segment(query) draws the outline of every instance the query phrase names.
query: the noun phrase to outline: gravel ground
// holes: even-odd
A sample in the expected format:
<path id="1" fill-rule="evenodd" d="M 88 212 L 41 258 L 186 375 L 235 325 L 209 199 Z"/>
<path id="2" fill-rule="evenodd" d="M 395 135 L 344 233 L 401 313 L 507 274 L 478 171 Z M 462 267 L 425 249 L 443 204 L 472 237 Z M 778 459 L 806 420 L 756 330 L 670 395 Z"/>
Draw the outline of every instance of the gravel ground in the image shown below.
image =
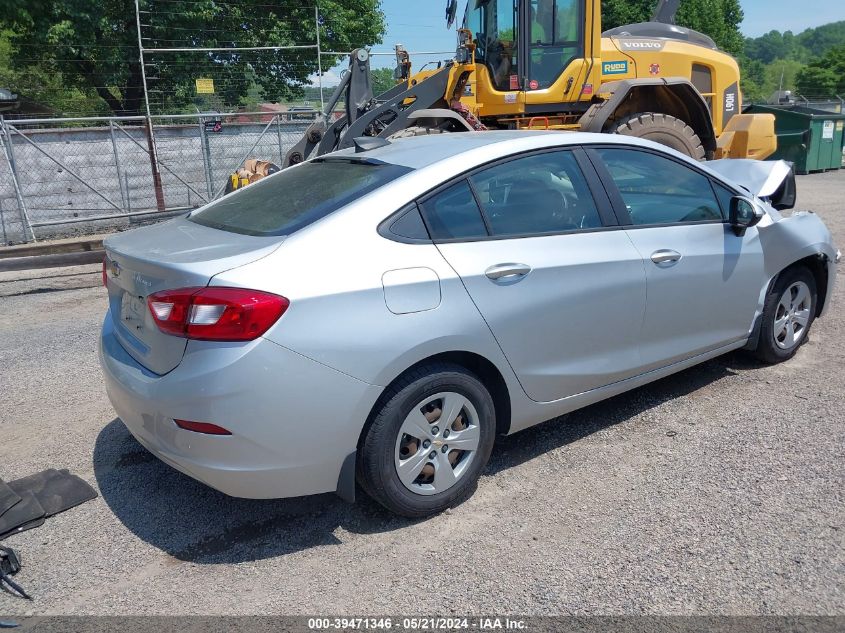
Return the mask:
<path id="1" fill-rule="evenodd" d="M 840 274 L 831 309 L 794 360 L 780 366 L 760 366 L 737 352 L 499 442 L 475 495 L 460 507 L 420 523 L 392 517 L 365 499 L 351 506 L 330 495 L 276 502 L 228 499 L 151 458 L 115 417 L 102 387 L 95 354 L 96 336 L 107 303 L 102 288 L 72 288 L 98 283 L 98 269 L 81 270 L 41 271 L 47 279 L 0 278 L 0 476 L 7 481 L 50 467 L 69 468 L 97 487 L 100 497 L 6 541 L 21 552 L 26 569 L 17 578 L 36 598 L 31 604 L 0 593 L 0 614 L 402 614 L 431 615 L 495 613 L 548 614 L 845 614 L 845 434 L 843 290 L 845 275 Z M 799 178 L 800 206 L 818 211 L 845 246 L 845 171 Z"/>

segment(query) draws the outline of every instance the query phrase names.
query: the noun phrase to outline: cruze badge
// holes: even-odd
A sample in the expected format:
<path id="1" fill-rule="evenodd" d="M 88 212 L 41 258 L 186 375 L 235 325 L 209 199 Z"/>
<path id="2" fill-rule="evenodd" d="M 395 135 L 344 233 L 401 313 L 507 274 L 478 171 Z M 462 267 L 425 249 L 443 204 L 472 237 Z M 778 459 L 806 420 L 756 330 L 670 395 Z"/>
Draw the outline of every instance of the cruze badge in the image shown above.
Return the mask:
<path id="1" fill-rule="evenodd" d="M 146 279 L 141 275 L 135 272 L 134 279 L 136 286 L 142 286 L 148 289 L 152 286 L 152 282 Z"/>

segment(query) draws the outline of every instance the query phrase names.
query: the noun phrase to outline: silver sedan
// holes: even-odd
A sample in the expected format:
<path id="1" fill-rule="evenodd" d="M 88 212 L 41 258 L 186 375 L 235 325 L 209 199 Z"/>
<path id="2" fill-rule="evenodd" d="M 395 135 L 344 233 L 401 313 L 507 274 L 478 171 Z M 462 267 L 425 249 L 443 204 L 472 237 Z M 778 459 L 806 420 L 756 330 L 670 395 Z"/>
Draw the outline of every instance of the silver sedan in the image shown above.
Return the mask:
<path id="1" fill-rule="evenodd" d="M 277 498 L 334 491 L 353 500 L 357 485 L 393 512 L 417 518 L 451 507 L 470 495 L 499 435 L 512 433 L 743 347 L 769 363 L 792 358 L 829 301 L 838 254 L 822 221 L 811 212 L 779 213 L 794 205 L 795 181 L 788 164 L 727 160 L 699 164 L 665 147 L 632 138 L 574 133 L 504 131 L 442 135 L 385 141 L 361 140 L 355 149 L 322 157 L 283 171 L 178 219 L 107 238 L 104 280 L 111 304 L 101 334 L 100 358 L 110 399 L 123 422 L 142 445 L 171 466 L 231 496 Z"/>

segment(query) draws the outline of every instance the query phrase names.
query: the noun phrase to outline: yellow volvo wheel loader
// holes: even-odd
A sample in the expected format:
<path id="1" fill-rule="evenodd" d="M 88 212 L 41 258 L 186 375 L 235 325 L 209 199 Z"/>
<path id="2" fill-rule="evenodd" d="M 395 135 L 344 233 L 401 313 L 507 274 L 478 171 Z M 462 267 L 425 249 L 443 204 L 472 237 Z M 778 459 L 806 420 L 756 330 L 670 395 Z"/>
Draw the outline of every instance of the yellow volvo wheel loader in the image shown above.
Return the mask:
<path id="1" fill-rule="evenodd" d="M 709 36 L 673 24 L 680 0 L 661 0 L 651 21 L 601 32 L 601 0 L 469 0 L 458 36 L 456 56 L 432 69 L 411 75 L 411 62 L 404 48 L 397 46 L 397 86 L 380 96 L 372 93 L 368 53 L 364 48 L 353 51 L 342 80 L 327 103 L 325 113 L 309 127 L 301 141 L 287 153 L 283 166 L 353 145 L 355 138 L 402 136 L 497 128 L 574 130 L 631 135 L 657 141 L 698 159 L 727 158 L 767 158 L 777 147 L 772 114 L 741 114 L 740 70 L 735 59 L 719 49 Z M 458 0 L 447 1 L 447 28 L 454 23 Z M 343 98 L 346 114 L 330 124 L 329 115 Z"/>

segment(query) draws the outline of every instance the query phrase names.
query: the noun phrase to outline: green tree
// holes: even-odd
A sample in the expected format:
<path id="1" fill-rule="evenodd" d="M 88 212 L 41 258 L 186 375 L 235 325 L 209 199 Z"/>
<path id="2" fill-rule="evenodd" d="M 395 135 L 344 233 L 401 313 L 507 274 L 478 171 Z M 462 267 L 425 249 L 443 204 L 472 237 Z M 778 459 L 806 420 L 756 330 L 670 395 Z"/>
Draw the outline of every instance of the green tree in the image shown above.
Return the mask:
<path id="1" fill-rule="evenodd" d="M 703 33 L 711 37 L 721 49 L 735 56 L 743 52 L 744 40 L 739 27 L 744 16 L 738 0 L 687 0 L 681 3 L 676 19 L 677 24 Z"/>
<path id="2" fill-rule="evenodd" d="M 131 115 L 141 113 L 144 95 L 138 48 L 134 4 L 133 0 L 6 0 L 0 19 L 0 29 L 12 30 L 12 62 L 20 67 L 50 65 L 83 90 L 94 91 L 114 114 Z M 313 4 L 295 0 L 240 0 L 236 3 L 213 0 L 171 0 L 165 4 L 142 0 L 145 48 L 240 48 L 244 47 L 310 45 L 316 41 Z M 150 54 L 146 60 L 150 97 L 160 108 L 179 108 L 196 101 L 194 79 L 207 77 L 216 78 L 215 91 L 227 106 L 236 106 L 257 85 L 263 98 L 275 101 L 300 94 L 310 74 L 317 70 L 316 52 L 312 47 L 274 51 L 246 52 L 174 52 Z M 385 29 L 384 16 L 379 7 L 379 0 L 320 0 L 320 30 L 324 50 L 344 51 L 380 42 Z M 337 59 L 323 59 L 324 68 L 333 65 Z"/>
<path id="3" fill-rule="evenodd" d="M 830 69 L 813 66 L 809 66 L 800 73 L 797 84 L 799 94 L 808 97 L 828 97 L 833 95 L 836 89 L 837 77 L 835 73 Z"/>
<path id="4" fill-rule="evenodd" d="M 602 0 L 602 29 L 606 30 L 618 27 L 624 25 L 648 21 L 651 17 L 656 6 L 656 0 Z"/>
<path id="5" fill-rule="evenodd" d="M 845 21 L 839 21 L 815 28 L 807 29 L 798 36 L 799 43 L 813 56 L 823 56 L 829 49 L 845 45 Z"/>
<path id="6" fill-rule="evenodd" d="M 763 101 L 767 99 L 770 93 L 766 94 L 765 84 L 766 82 L 766 65 L 756 59 L 752 59 L 742 54 L 739 59 L 742 82 L 742 91 L 744 100 L 751 101 Z"/>
<path id="7" fill-rule="evenodd" d="M 797 85 L 797 78 L 800 72 L 804 71 L 805 65 L 798 61 L 790 59 L 777 59 L 765 66 L 764 81 L 763 85 L 765 90 L 764 97 L 768 98 L 774 92 L 778 90 L 789 90 L 795 92 Z"/>
<path id="8" fill-rule="evenodd" d="M 108 107 L 90 90 L 79 89 L 68 84 L 66 78 L 49 63 L 37 65 L 21 66 L 12 61 L 16 51 L 11 42 L 12 36 L 11 31 L 1 31 L 0 36 L 0 86 L 11 90 L 22 98 L 48 106 L 56 112 L 70 114 L 108 114 Z"/>
<path id="9" fill-rule="evenodd" d="M 719 47 L 731 54 L 738 55 L 743 51 L 744 42 L 739 26 L 744 18 L 739 0 L 682 0 L 676 16 L 676 24 L 701 32 L 711 37 Z M 606 30 L 621 25 L 649 21 L 657 5 L 656 0 L 602 0 L 602 28 Z"/>
<path id="10" fill-rule="evenodd" d="M 782 32 L 775 30 L 757 38 L 746 38 L 745 43 L 745 53 L 748 57 L 766 64 L 770 63 L 777 59 L 791 59 L 800 60 L 808 57 L 807 51 L 796 36 L 790 31 Z"/>
<path id="11" fill-rule="evenodd" d="M 807 97 L 831 97 L 837 94 L 845 94 L 845 45 L 831 48 L 821 57 L 813 61 L 797 75 L 797 87 L 800 94 Z"/>
<path id="12" fill-rule="evenodd" d="M 390 68 L 379 68 L 371 71 L 372 89 L 374 95 L 379 95 L 391 89 L 396 85 L 396 81 L 394 77 L 394 70 Z"/>

